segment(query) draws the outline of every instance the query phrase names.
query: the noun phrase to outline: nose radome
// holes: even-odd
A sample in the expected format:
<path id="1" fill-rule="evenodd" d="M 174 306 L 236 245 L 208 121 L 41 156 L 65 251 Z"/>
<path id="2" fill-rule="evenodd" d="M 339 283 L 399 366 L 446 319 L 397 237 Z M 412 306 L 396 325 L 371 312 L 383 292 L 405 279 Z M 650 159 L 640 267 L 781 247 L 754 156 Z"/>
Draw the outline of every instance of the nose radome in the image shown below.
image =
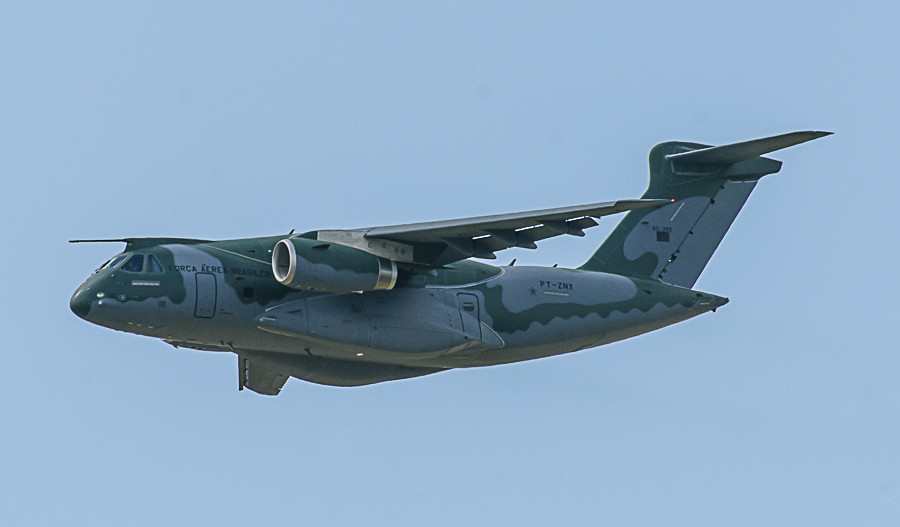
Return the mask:
<path id="1" fill-rule="evenodd" d="M 77 290 L 70 299 L 70 308 L 75 315 L 85 320 L 91 309 L 91 299 L 88 288 L 82 287 Z"/>

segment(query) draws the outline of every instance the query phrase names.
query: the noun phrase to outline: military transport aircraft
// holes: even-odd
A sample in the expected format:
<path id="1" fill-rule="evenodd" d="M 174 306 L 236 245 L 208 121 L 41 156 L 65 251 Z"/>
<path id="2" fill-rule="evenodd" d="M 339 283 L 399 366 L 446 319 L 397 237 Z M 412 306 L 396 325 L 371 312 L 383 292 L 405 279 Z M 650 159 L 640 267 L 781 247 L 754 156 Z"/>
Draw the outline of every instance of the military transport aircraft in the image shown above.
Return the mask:
<path id="1" fill-rule="evenodd" d="M 650 184 L 643 198 L 490 216 L 349 230 L 322 230 L 268 237 L 220 241 L 172 238 L 127 238 L 119 240 L 72 240 L 126 242 L 125 250 L 105 263 L 77 289 L 70 301 L 71 310 L 82 319 L 114 329 L 162 339 L 175 347 L 236 353 L 240 388 L 276 396 L 289 377 L 335 386 L 355 386 L 426 375 L 455 368 L 495 365 L 552 356 L 611 343 L 682 321 L 724 305 L 729 299 L 691 289 L 759 179 L 780 170 L 782 163 L 761 155 L 824 136 L 830 132 L 803 131 L 715 147 L 687 142 L 665 142 L 654 147 L 649 154 Z M 582 236 L 601 216 L 630 211 L 589 260 L 576 269 L 518 266 L 495 267 L 469 258 L 494 259 L 497 251 L 513 247 L 536 248 L 536 242 L 559 235 Z"/>

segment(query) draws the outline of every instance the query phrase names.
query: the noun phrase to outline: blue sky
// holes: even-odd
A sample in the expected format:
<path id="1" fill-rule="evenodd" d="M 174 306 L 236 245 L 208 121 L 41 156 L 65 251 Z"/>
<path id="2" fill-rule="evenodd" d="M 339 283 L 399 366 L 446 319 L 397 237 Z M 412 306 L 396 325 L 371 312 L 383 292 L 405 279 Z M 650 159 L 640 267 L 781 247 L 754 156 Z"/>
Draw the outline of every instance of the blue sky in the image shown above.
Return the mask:
<path id="1" fill-rule="evenodd" d="M 0 508 L 9 524 L 237 525 L 246 523 L 612 525 L 896 525 L 900 520 L 900 353 L 895 203 L 900 187 L 893 167 L 900 123 L 900 39 L 896 35 L 897 7 L 890 2 L 620 3 L 456 3 L 434 6 L 416 2 L 277 3 L 157 2 L 151 5 L 8 2 L 0 11 L 0 164 L 7 198 L 0 212 L 5 242 L 4 399 L 0 409 Z M 716 313 L 601 349 L 514 365 L 452 372 L 356 389 L 327 388 L 292 380 L 276 399 L 238 391 L 234 356 L 173 349 L 163 343 L 86 324 L 67 310 L 70 293 L 120 245 L 68 245 L 66 239 L 128 236 L 245 237 L 300 230 L 396 224 L 639 197 L 647 186 L 647 153 L 658 141 L 683 140 L 719 144 L 802 129 L 828 129 L 836 135 L 775 154 L 785 168 L 761 182 L 696 286 L 732 300 Z M 584 239 L 549 240 L 537 251 L 506 251 L 499 263 L 575 266 L 585 261 L 619 218 L 612 217 Z"/>

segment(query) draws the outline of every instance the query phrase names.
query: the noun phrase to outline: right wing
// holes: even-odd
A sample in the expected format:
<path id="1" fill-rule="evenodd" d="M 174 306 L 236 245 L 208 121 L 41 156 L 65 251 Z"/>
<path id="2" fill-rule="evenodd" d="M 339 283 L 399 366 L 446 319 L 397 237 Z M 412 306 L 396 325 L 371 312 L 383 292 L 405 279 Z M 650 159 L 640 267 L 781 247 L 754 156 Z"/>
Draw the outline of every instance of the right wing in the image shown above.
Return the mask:
<path id="1" fill-rule="evenodd" d="M 534 249 L 537 241 L 565 234 L 584 237 L 584 229 L 598 225 L 594 218 L 626 211 L 671 203 L 665 199 L 635 199 L 505 214 L 350 230 L 328 230 L 316 232 L 317 239 L 355 247 L 400 262 L 439 266 L 472 257 L 494 259 L 496 251 L 514 247 Z"/>

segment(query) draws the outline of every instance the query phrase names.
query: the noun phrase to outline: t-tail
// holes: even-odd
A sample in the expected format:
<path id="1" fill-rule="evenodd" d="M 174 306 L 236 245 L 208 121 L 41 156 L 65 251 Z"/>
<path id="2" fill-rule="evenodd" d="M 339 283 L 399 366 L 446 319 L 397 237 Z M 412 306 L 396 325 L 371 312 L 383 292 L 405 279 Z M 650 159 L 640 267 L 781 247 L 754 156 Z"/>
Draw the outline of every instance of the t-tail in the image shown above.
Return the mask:
<path id="1" fill-rule="evenodd" d="M 656 280 L 691 289 L 760 178 L 779 171 L 783 163 L 761 155 L 832 134 L 830 132 L 802 131 L 716 147 L 686 142 L 665 142 L 654 147 L 649 154 L 650 184 L 643 198 L 663 198 L 672 200 L 672 204 L 629 212 L 592 257 L 580 268 Z"/>

